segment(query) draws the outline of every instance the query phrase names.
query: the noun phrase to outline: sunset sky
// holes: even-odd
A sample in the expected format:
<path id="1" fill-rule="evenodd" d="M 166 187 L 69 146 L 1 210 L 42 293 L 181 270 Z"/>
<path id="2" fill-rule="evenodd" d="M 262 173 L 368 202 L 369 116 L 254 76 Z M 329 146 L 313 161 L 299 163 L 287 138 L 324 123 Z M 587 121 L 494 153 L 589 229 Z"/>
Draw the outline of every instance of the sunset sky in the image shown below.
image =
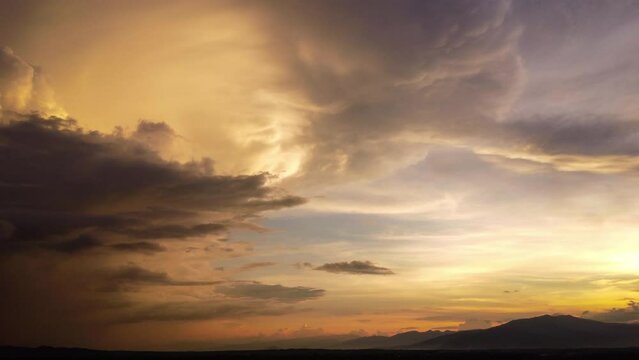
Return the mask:
<path id="1" fill-rule="evenodd" d="M 0 0 L 0 344 L 74 346 L 110 349 L 193 349 L 240 342 L 326 335 L 392 334 L 409 330 L 486 328 L 514 318 L 559 313 L 612 322 L 639 322 L 639 216 L 639 1 L 308 0 L 170 1 L 44 1 Z"/>

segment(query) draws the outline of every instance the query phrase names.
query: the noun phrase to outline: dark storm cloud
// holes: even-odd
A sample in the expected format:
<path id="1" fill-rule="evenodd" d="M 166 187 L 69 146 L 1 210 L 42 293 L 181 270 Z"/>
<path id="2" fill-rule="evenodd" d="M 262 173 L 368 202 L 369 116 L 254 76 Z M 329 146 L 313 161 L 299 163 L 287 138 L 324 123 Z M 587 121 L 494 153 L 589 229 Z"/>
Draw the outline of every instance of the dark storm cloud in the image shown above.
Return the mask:
<path id="1" fill-rule="evenodd" d="M 221 286 L 216 287 L 216 291 L 229 297 L 248 298 L 267 300 L 274 300 L 282 302 L 290 302 L 290 303 L 313 299 L 323 296 L 326 290 L 306 287 L 288 287 L 280 285 L 268 285 L 255 282 L 253 283 L 239 283 Z"/>
<path id="2" fill-rule="evenodd" d="M 83 131 L 74 121 L 57 118 L 44 119 L 35 115 L 25 116 L 8 114 L 0 127 L 0 217 L 3 222 L 3 230 L 0 234 L 4 241 L 26 241 L 43 242 L 61 238 L 71 242 L 75 232 L 116 233 L 135 239 L 160 239 L 198 237 L 222 233 L 233 224 L 233 219 L 224 224 L 205 222 L 197 224 L 197 217 L 211 211 L 225 214 L 230 219 L 249 217 L 263 211 L 302 204 L 303 199 L 266 187 L 267 174 L 245 176 L 214 176 L 209 161 L 182 164 L 163 160 L 150 148 L 122 136 Z M 158 216 L 162 217 L 162 224 L 157 224 Z M 76 248 L 72 242 L 68 249 Z M 192 214 L 190 220 L 184 214 Z"/>
<path id="3" fill-rule="evenodd" d="M 313 270 L 327 271 L 325 272 L 338 273 L 362 274 L 369 275 L 393 275 L 394 273 L 392 270 L 376 265 L 369 261 L 361 261 L 353 260 L 355 261 L 346 262 L 328 263 L 315 268 Z"/>
<path id="4" fill-rule="evenodd" d="M 461 331 L 477 329 L 481 329 L 488 328 L 493 326 L 495 322 L 491 320 L 479 319 L 467 319 L 463 321 L 465 322 L 459 324 L 458 326 L 458 330 Z"/>
<path id="5" fill-rule="evenodd" d="M 165 124 L 155 125 L 143 121 L 133 139 L 119 130 L 113 134 L 85 131 L 72 119 L 50 118 L 4 111 L 0 119 L 0 254 L 3 258 L 0 281 L 3 294 L 0 315 L 8 321 L 0 330 L 5 339 L 17 325 L 34 335 L 44 326 L 65 323 L 75 335 L 84 333 L 83 327 L 95 327 L 94 316 L 105 322 L 127 322 L 212 319 L 245 316 L 283 314 L 288 310 L 252 304 L 213 302 L 177 303 L 178 292 L 196 291 L 200 288 L 213 296 L 212 286 L 219 284 L 213 272 L 202 270 L 188 279 L 170 275 L 177 263 L 199 256 L 179 251 L 169 251 L 168 243 L 177 239 L 192 246 L 217 251 L 238 251 L 232 244 L 223 249 L 215 246 L 234 227 L 250 228 L 248 221 L 259 216 L 261 212 L 301 204 L 305 200 L 268 186 L 269 174 L 237 176 L 215 175 L 211 160 L 182 163 L 164 160 L 153 147 L 159 148 L 168 130 Z M 118 266 L 135 263 L 144 255 L 159 257 L 152 269 L 134 265 Z M 154 145 L 141 134 L 165 134 L 153 137 Z M 159 300 L 153 292 L 161 286 L 164 296 Z M 36 315 L 32 315 L 35 309 L 43 309 Z M 24 319 L 38 318 L 25 324 Z M 60 331 L 47 331 L 48 336 Z M 82 325 L 69 325 L 71 321 Z"/>

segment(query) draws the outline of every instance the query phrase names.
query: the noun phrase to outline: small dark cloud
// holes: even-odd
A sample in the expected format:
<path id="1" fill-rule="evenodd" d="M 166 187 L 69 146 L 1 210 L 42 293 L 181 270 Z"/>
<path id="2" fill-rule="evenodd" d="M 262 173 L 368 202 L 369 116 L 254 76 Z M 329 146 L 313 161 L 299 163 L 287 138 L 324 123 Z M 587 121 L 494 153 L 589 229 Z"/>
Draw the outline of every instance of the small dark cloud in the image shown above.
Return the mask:
<path id="1" fill-rule="evenodd" d="M 639 302 L 633 299 L 629 299 L 626 307 L 622 308 L 613 308 L 606 311 L 602 312 L 585 311 L 582 316 L 589 319 L 606 322 L 632 323 L 639 322 Z"/>
<path id="2" fill-rule="evenodd" d="M 60 114 L 65 112 L 56 103 L 53 91 L 48 83 L 47 78 L 42 72 L 40 68 L 32 65 L 15 54 L 10 47 L 0 46 L 0 111 L 34 112 L 40 112 L 48 114 Z"/>
<path id="3" fill-rule="evenodd" d="M 207 223 L 205 224 L 197 224 L 192 226 L 188 226 L 177 224 L 172 224 L 153 226 L 142 228 L 128 228 L 122 229 L 123 233 L 135 238 L 144 239 L 180 239 L 194 237 L 201 237 L 211 234 L 222 233 L 228 229 L 224 224 Z"/>
<path id="4" fill-rule="evenodd" d="M 312 269 L 313 267 L 313 265 L 311 263 L 307 262 L 300 262 L 293 264 L 293 267 L 300 270 L 305 269 Z"/>
<path id="5" fill-rule="evenodd" d="M 268 175 L 225 176 L 214 175 L 211 160 L 183 163 L 163 160 L 156 151 L 141 142 L 118 133 L 109 135 L 94 131 L 86 132 L 72 119 L 13 114 L 4 114 L 0 127 L 0 167 L 2 174 L 0 189 L 0 238 L 6 242 L 22 242 L 53 243 L 78 233 L 98 238 L 108 246 L 118 237 L 149 240 L 180 239 L 212 235 L 223 236 L 230 227 L 247 225 L 242 219 L 249 219 L 264 211 L 302 204 L 303 199 L 266 186 Z M 86 238 L 50 245 L 54 249 L 71 254 L 95 245 Z M 166 123 L 140 122 L 134 137 L 146 136 L 150 133 L 171 133 Z M 216 223 L 198 221 L 211 211 L 223 216 L 224 220 Z M 135 249 L 135 246 L 114 245 L 115 250 Z M 144 245 L 136 249 L 156 250 Z"/>
<path id="6" fill-rule="evenodd" d="M 300 310 L 287 306 L 274 308 L 270 307 L 266 307 L 261 303 L 235 303 L 233 304 L 210 301 L 199 301 L 197 302 L 171 302 L 159 304 L 142 306 L 129 312 L 116 321 L 120 323 L 135 323 L 151 321 L 195 321 L 217 319 L 237 319 L 246 317 L 261 316 L 277 316 L 289 314 Z"/>
<path id="7" fill-rule="evenodd" d="M 517 293 L 520 291 L 518 290 L 504 290 L 503 293 L 508 294 L 512 294 Z"/>
<path id="8" fill-rule="evenodd" d="M 132 139 L 140 142 L 157 151 L 161 151 L 168 146 L 170 146 L 173 141 L 177 136 L 173 129 L 164 122 L 156 122 L 145 120 L 140 120 L 136 129 L 131 135 Z"/>
<path id="9" fill-rule="evenodd" d="M 362 274 L 371 275 L 391 275 L 395 273 L 390 269 L 378 266 L 369 261 L 361 261 L 353 260 L 355 261 L 346 262 L 328 263 L 315 268 L 313 270 L 327 271 L 325 272 L 338 273 Z"/>
<path id="10" fill-rule="evenodd" d="M 166 250 L 166 248 L 158 244 L 150 242 L 146 242 L 142 241 L 143 242 L 137 242 L 117 243 L 110 246 L 113 249 L 117 251 L 128 252 L 134 252 L 150 254 L 153 253 L 161 252 Z"/>
<path id="11" fill-rule="evenodd" d="M 401 328 L 397 331 L 401 332 L 412 331 L 419 329 L 416 327 L 403 327 L 405 328 Z"/>
<path id="12" fill-rule="evenodd" d="M 294 287 L 288 287 L 280 285 L 270 285 L 255 282 L 251 283 L 237 283 L 229 285 L 221 286 L 216 287 L 216 291 L 229 297 L 248 298 L 270 300 L 274 300 L 282 302 L 296 302 L 318 298 L 325 294 L 325 290 L 300 286 Z"/>
<path id="13" fill-rule="evenodd" d="M 267 267 L 275 265 L 275 263 L 273 262 L 252 262 L 254 263 L 249 263 L 244 265 L 239 268 L 242 271 L 246 271 L 255 269 L 260 268 Z"/>
<path id="14" fill-rule="evenodd" d="M 165 272 L 157 272 L 133 265 L 129 265 L 120 268 L 106 271 L 101 275 L 101 285 L 99 289 L 103 291 L 121 291 L 130 290 L 143 285 L 170 286 L 196 286 L 213 285 L 221 283 L 220 281 L 200 281 L 178 280 L 172 278 Z"/>

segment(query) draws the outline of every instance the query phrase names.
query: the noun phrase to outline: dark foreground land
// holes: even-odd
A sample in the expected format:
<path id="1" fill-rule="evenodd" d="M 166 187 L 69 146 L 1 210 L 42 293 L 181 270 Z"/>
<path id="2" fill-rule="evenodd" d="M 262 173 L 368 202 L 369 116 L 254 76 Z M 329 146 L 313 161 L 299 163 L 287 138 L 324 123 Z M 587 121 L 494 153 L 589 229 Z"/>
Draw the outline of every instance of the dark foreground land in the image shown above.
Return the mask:
<path id="1" fill-rule="evenodd" d="M 100 351 L 76 349 L 36 348 L 0 348 L 0 359 L 6 360 L 11 359 L 227 359 L 231 360 L 266 359 L 286 360 L 299 359 L 356 359 L 374 360 L 391 359 L 409 360 L 414 359 L 434 360 L 443 359 L 447 360 L 468 359 L 495 359 L 499 360 L 538 359 L 550 360 L 557 359 L 604 359 L 609 360 L 639 359 L 639 348 L 617 349 L 542 350 L 478 350 L 474 351 L 462 350 L 457 351 L 449 350 L 284 350 L 197 352 L 139 352 L 117 351 Z"/>

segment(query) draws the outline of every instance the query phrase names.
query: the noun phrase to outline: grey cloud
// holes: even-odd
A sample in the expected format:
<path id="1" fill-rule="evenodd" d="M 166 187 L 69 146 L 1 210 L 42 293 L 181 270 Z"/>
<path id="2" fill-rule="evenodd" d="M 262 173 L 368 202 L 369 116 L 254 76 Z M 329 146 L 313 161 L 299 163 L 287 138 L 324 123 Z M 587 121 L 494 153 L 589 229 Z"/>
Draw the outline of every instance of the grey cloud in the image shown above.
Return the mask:
<path id="1" fill-rule="evenodd" d="M 315 268 L 313 270 L 327 271 L 325 272 L 338 273 L 362 274 L 369 275 L 392 275 L 395 273 L 390 269 L 378 266 L 369 261 L 361 261 L 353 260 L 355 261 L 346 262 L 328 263 Z"/>
<path id="2" fill-rule="evenodd" d="M 129 290 L 137 286 L 148 285 L 173 286 L 202 286 L 219 284 L 221 281 L 205 281 L 177 280 L 172 278 L 165 272 L 160 272 L 153 271 L 134 265 L 129 265 L 114 269 L 104 271 L 101 276 L 101 284 L 99 289 L 105 291 L 114 291 Z"/>
<path id="3" fill-rule="evenodd" d="M 318 298 L 325 294 L 325 290 L 299 286 L 295 287 L 288 287 L 280 285 L 269 285 L 255 282 L 253 283 L 239 283 L 216 287 L 216 291 L 229 297 L 250 298 L 268 300 L 276 300 L 282 302 L 296 302 Z"/>
<path id="4" fill-rule="evenodd" d="M 625 155 L 634 156 L 639 155 L 639 124 L 635 121 L 620 119 L 613 115 L 574 115 L 540 116 L 487 128 L 484 130 L 494 134 L 486 134 L 487 138 L 511 139 L 515 146 L 529 146 L 531 150 L 546 154 L 582 155 L 588 156 L 609 155 Z"/>
<path id="5" fill-rule="evenodd" d="M 599 321 L 608 322 L 613 322 L 632 323 L 639 322 L 639 302 L 633 299 L 629 299 L 626 308 L 613 308 L 603 312 L 596 312 L 588 311 L 584 312 L 583 316 L 587 318 Z"/>
<path id="6" fill-rule="evenodd" d="M 255 269 L 259 268 L 268 267 L 275 265 L 275 263 L 273 262 L 255 262 L 247 264 L 241 266 L 240 269 L 242 271 L 246 271 Z"/>
<path id="7" fill-rule="evenodd" d="M 290 87 L 299 91 L 313 106 L 320 107 L 322 111 L 308 110 L 309 125 L 305 129 L 302 139 L 315 145 L 304 168 L 308 175 L 326 180 L 321 172 L 354 176 L 378 171 L 382 168 L 399 167 L 408 159 L 424 152 L 417 142 L 403 139 L 407 133 L 418 134 L 427 142 L 436 132 L 439 136 L 466 128 L 474 128 L 502 117 L 514 99 L 523 81 L 523 66 L 515 47 L 521 28 L 509 17 L 510 6 L 508 1 L 402 1 L 390 3 L 383 1 L 369 1 L 364 12 L 358 3 L 331 1 L 318 3 L 284 2 L 277 6 L 265 6 L 266 20 L 279 41 L 273 47 L 273 56 L 290 70 Z"/>
<path id="8" fill-rule="evenodd" d="M 266 186 L 267 174 L 240 176 L 214 176 L 209 161 L 182 164 L 163 160 L 152 150 L 140 143 L 118 135 L 107 135 L 96 132 L 84 132 L 74 120 L 55 118 L 44 119 L 35 115 L 27 116 L 12 114 L 0 124 L 0 191 L 0 218 L 3 222 L 3 241 L 32 241 L 38 243 L 71 236 L 75 232 L 89 232 L 89 235 L 115 233 L 135 239 L 157 239 L 199 237 L 211 234 L 221 234 L 238 219 L 248 218 L 263 211 L 303 204 L 303 199 Z M 211 210 L 228 218 L 225 223 L 197 223 L 197 218 Z M 112 236 L 103 236 L 108 241 Z"/>
<path id="9" fill-rule="evenodd" d="M 138 141 L 159 152 L 170 146 L 173 142 L 177 135 L 173 129 L 167 124 L 163 122 L 156 122 L 145 120 L 140 120 L 136 129 L 131 135 L 131 139 Z"/>
<path id="10" fill-rule="evenodd" d="M 198 224 L 190 226 L 186 226 L 178 224 L 174 224 L 151 226 L 143 228 L 128 228 L 121 230 L 126 234 L 132 237 L 143 239 L 177 239 L 193 237 L 202 237 L 210 234 L 221 233 L 227 230 L 227 225 L 210 223 L 208 224 Z"/>
<path id="11" fill-rule="evenodd" d="M 480 329 L 488 328 L 494 325 L 494 322 L 490 320 L 478 319 L 466 319 L 463 323 L 458 324 L 458 330 L 463 331 L 465 330 Z"/>
<path id="12" fill-rule="evenodd" d="M 152 321 L 195 321 L 217 319 L 234 319 L 257 316 L 275 316 L 286 315 L 298 311 L 298 310 L 291 307 L 276 307 L 278 308 L 266 307 L 260 303 L 237 303 L 231 304 L 212 301 L 200 301 L 198 302 L 172 302 L 160 304 L 142 306 L 132 310 L 125 315 L 119 318 L 116 322 L 125 323 L 134 323 Z"/>
<path id="13" fill-rule="evenodd" d="M 295 267 L 295 268 L 300 270 L 305 269 L 312 269 L 313 267 L 313 265 L 311 263 L 307 262 L 299 262 L 292 265 Z"/>
<path id="14" fill-rule="evenodd" d="M 140 242 L 118 243 L 111 245 L 111 248 L 118 251 L 127 252 L 136 252 L 141 253 L 150 254 L 158 252 L 162 252 L 166 250 L 166 248 L 156 243 L 142 241 Z"/>

